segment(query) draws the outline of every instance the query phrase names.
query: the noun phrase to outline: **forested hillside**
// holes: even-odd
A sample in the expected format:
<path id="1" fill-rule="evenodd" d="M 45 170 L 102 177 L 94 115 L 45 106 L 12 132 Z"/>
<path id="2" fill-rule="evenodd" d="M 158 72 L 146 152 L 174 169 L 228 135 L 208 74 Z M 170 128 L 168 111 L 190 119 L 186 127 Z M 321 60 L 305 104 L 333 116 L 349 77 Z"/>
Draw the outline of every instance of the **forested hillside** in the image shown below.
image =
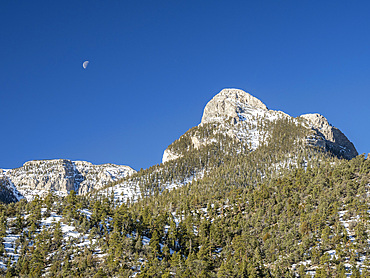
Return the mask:
<path id="1" fill-rule="evenodd" d="M 368 239 L 369 219 L 370 160 L 361 155 L 349 161 L 335 157 L 322 148 L 310 145 L 307 138 L 314 135 L 297 120 L 279 119 L 261 124 L 261 130 L 266 130 L 266 136 L 258 148 L 252 151 L 248 144 L 219 131 L 218 124 L 211 123 L 192 128 L 168 148 L 181 155 L 177 159 L 143 170 L 88 195 L 76 195 L 73 190 L 66 198 L 49 194 L 47 197 L 1 205 L 0 231 L 3 244 L 0 251 L 3 277 L 252 277 L 345 277 L 348 273 L 355 277 L 369 277 L 370 257 Z M 134 199 L 126 199 L 118 197 L 116 189 L 128 184 L 136 184 L 141 195 Z M 193 144 L 195 136 L 202 144 Z"/>

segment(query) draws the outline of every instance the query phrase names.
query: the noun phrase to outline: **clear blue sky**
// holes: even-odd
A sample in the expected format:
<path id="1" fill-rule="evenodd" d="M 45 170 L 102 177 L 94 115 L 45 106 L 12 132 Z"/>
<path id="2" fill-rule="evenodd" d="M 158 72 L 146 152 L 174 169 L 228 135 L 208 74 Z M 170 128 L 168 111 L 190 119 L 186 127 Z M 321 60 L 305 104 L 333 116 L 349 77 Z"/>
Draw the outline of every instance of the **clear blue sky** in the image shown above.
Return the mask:
<path id="1" fill-rule="evenodd" d="M 136 169 L 145 168 L 160 162 L 164 149 L 187 130 L 199 123 L 206 103 L 223 88 L 232 87 L 248 91 L 260 99 L 271 109 L 279 109 L 293 116 L 311 112 L 319 112 L 328 118 L 329 122 L 343 131 L 361 154 L 370 152 L 369 108 L 370 104 L 370 1 L 137 1 L 36 1 L 0 1 L 0 114 L 1 118 L 0 153 L 0 168 L 15 168 L 32 159 L 64 158 L 90 161 L 94 163 L 112 163 L 129 165 Z M 81 67 L 84 60 L 91 61 L 86 70 Z"/>

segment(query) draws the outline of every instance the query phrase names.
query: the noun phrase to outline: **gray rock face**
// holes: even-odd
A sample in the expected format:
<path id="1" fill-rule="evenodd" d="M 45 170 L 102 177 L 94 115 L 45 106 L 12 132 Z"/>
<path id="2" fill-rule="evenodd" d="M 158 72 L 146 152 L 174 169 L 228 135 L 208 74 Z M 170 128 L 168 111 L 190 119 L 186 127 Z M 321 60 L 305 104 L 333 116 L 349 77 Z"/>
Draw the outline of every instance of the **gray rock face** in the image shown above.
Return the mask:
<path id="1" fill-rule="evenodd" d="M 85 194 L 94 189 L 100 188 L 109 183 L 122 178 L 135 172 L 131 167 L 111 164 L 95 165 L 85 161 L 74 161 L 63 159 L 57 159 L 55 160 L 50 160 L 28 161 L 22 167 L 6 171 L 4 174 L 21 194 L 28 199 L 32 199 L 36 195 L 44 195 L 52 191 L 62 195 L 68 194 L 71 190 L 75 190 L 79 194 Z"/>
<path id="2" fill-rule="evenodd" d="M 330 151 L 336 155 L 343 158 L 350 159 L 358 155 L 358 153 L 354 146 L 342 132 L 337 128 L 331 125 L 324 116 L 316 113 L 312 114 L 306 114 L 299 117 L 303 118 L 310 124 L 312 129 L 315 130 L 318 136 L 317 137 L 316 142 L 312 142 L 316 145 L 324 147 L 326 150 Z"/>
<path id="3" fill-rule="evenodd" d="M 7 175 L 19 191 L 23 191 L 27 189 L 54 191 L 59 191 L 67 194 L 71 190 L 75 190 L 74 176 L 75 176 L 73 161 L 60 159 L 61 160 L 51 160 L 29 161 L 19 168 L 13 169 L 7 172 Z"/>
<path id="4" fill-rule="evenodd" d="M 222 121 L 226 118 L 232 118 L 236 124 L 239 120 L 238 114 L 244 112 L 245 107 L 260 109 L 264 110 L 268 110 L 265 104 L 264 104 L 258 99 L 249 94 L 244 91 L 237 89 L 224 89 L 215 96 L 212 100 L 208 102 L 204 110 L 202 119 L 200 123 L 206 123 L 214 121 Z"/>
<path id="5" fill-rule="evenodd" d="M 128 166 L 117 165 L 113 164 L 109 164 L 95 165 L 89 162 L 83 161 L 73 161 L 76 168 L 78 174 L 76 175 L 75 182 L 78 186 L 78 194 L 85 194 L 89 192 L 94 189 L 98 189 L 112 182 L 125 177 L 131 175 L 137 171 Z"/>
<path id="6" fill-rule="evenodd" d="M 269 110 L 263 102 L 248 93 L 238 89 L 223 89 L 208 102 L 205 107 L 200 125 L 208 123 L 219 123 L 222 130 L 218 130 L 251 146 L 252 151 L 256 149 L 268 134 L 264 134 L 260 124 L 267 121 L 274 121 L 278 119 L 289 119 L 299 124 L 298 120 L 283 112 L 279 111 Z M 358 155 L 354 146 L 340 130 L 330 125 L 324 116 L 317 114 L 308 114 L 300 116 L 304 121 L 304 126 L 312 131 L 311 135 L 306 139 L 308 145 L 320 147 L 330 152 L 339 157 L 350 159 Z M 171 148 L 167 148 L 164 153 L 162 160 L 164 162 L 181 157 L 181 154 L 171 151 Z M 200 142 L 196 137 L 192 138 L 194 147 L 200 147 L 208 142 Z"/>

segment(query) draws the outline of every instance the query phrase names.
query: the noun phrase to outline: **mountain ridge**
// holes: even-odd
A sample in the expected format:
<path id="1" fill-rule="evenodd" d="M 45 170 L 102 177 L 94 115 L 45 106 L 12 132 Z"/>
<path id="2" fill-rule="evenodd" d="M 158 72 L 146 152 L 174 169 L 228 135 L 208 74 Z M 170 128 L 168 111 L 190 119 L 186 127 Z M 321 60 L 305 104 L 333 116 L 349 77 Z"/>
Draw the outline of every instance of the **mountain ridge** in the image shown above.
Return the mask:
<path id="1" fill-rule="evenodd" d="M 262 101 L 248 93 L 240 89 L 223 89 L 210 100 L 205 106 L 200 124 L 198 126 L 208 123 L 221 123 L 230 122 L 222 132 L 225 132 L 240 140 L 253 145 L 252 149 L 256 149 L 265 138 L 256 127 L 260 121 L 274 121 L 280 118 L 288 118 L 294 121 L 303 120 L 305 121 L 304 125 L 315 133 L 315 136 L 310 136 L 311 140 L 310 144 L 322 148 L 326 151 L 332 152 L 336 156 L 350 159 L 359 155 L 352 142 L 337 128 L 331 125 L 325 117 L 317 113 L 311 114 L 305 114 L 295 118 L 282 111 L 269 110 Z M 167 148 L 164 152 L 162 158 L 162 163 L 178 158 L 179 154 L 173 153 Z"/>
<path id="2" fill-rule="evenodd" d="M 116 180 L 132 174 L 137 171 L 128 166 L 111 164 L 111 163 L 96 165 L 86 161 L 73 161 L 66 159 L 53 159 L 49 160 L 33 160 L 25 162 L 21 167 L 13 169 L 4 170 L 0 171 L 0 179 L 8 179 L 18 193 L 18 200 L 23 197 L 30 200 L 37 195 L 45 195 L 52 191 L 53 192 L 60 195 L 66 195 L 72 190 L 79 194 L 85 194 L 94 189 L 100 188 Z"/>
<path id="3" fill-rule="evenodd" d="M 287 120 L 304 127 L 310 132 L 305 140 L 307 145 L 313 147 L 317 147 L 340 158 L 350 159 L 358 155 L 353 143 L 338 129 L 330 124 L 326 118 L 319 114 L 305 114 L 295 118 L 281 111 L 270 110 L 261 100 L 242 90 L 230 88 L 222 90 L 217 94 L 205 105 L 200 124 L 195 127 L 213 126 L 212 133 L 207 136 L 200 136 L 195 133 L 189 137 L 188 148 L 191 144 L 193 149 L 198 150 L 216 142 L 216 133 L 222 133 L 239 142 L 249 151 L 253 151 L 268 141 L 268 137 L 272 135 L 271 125 L 280 120 Z M 72 190 L 79 194 L 87 194 L 95 189 L 99 189 L 133 174 L 137 172 L 128 166 L 118 165 L 108 163 L 97 165 L 84 161 L 74 161 L 66 159 L 55 159 L 51 160 L 37 160 L 25 162 L 21 167 L 0 172 L 0 176 L 4 190 L 8 195 L 3 199 L 12 200 L 18 200 L 24 197 L 29 200 L 40 194 L 44 195 L 51 191 L 57 194 L 66 195 Z M 171 148 L 174 142 L 163 152 L 162 163 L 179 159 L 184 155 Z M 118 188 L 118 193 L 130 198 L 137 195 L 139 191 L 138 187 L 129 182 L 127 189 Z M 166 186 L 171 188 L 183 184 L 177 180 L 174 184 Z M 191 180 L 192 173 L 185 180 Z"/>
<path id="4" fill-rule="evenodd" d="M 202 123 L 190 129 L 166 149 L 178 157 L 118 179 L 119 170 L 113 165 L 95 166 L 90 163 L 64 160 L 26 162 L 21 168 L 1 171 L 4 183 L 0 178 L 0 196 L 10 197 L 1 190 L 10 186 L 12 174 L 20 190 L 26 190 L 21 183 L 48 186 L 47 196 L 40 194 L 40 189 L 34 189 L 38 197 L 22 199 L 18 202 L 0 205 L 0 258 L 0 275 L 20 277 L 257 277 L 345 277 L 360 271 L 367 277 L 369 250 L 368 238 L 370 179 L 370 155 L 367 159 L 362 155 L 350 160 L 342 159 L 326 146 L 332 141 L 340 147 L 340 141 L 325 118 L 320 115 L 293 118 L 282 112 L 252 106 L 247 103 L 240 105 L 232 99 L 227 105 L 216 105 L 216 117 L 210 108 L 208 116 L 217 120 Z M 99 176 L 117 179 L 104 185 Z M 63 189 L 72 188 L 66 197 Z"/>

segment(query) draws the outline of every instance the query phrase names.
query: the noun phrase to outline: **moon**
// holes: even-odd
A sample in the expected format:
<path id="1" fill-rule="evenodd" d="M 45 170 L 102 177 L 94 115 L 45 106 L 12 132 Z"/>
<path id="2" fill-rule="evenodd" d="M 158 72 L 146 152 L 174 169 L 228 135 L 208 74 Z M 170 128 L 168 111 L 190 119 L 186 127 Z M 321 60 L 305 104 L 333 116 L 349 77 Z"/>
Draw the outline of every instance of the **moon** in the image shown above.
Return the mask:
<path id="1" fill-rule="evenodd" d="M 86 69 L 89 63 L 89 61 L 84 61 L 82 66 L 83 66 L 84 69 Z"/>

